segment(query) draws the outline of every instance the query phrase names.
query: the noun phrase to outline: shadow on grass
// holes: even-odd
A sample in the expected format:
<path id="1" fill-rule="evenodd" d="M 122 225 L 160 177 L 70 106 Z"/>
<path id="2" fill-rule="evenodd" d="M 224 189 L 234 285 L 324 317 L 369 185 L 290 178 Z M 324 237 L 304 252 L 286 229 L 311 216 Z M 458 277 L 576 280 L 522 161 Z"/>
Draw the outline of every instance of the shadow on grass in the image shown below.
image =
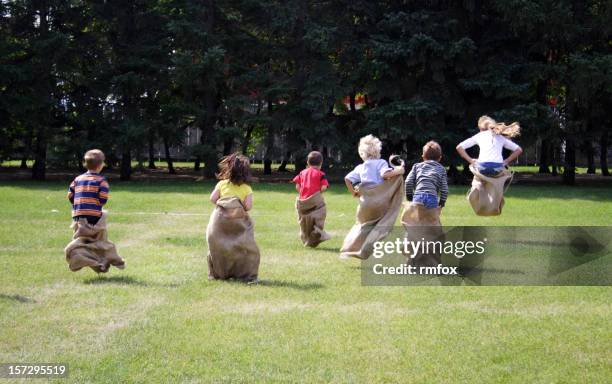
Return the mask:
<path id="1" fill-rule="evenodd" d="M 332 247 L 318 246 L 314 248 L 309 248 L 309 249 L 325 251 L 326 252 L 336 253 L 339 254 L 340 250 L 340 248 L 338 247 Z"/>
<path id="2" fill-rule="evenodd" d="M 112 276 L 108 277 L 103 275 L 98 275 L 97 277 L 89 278 L 84 280 L 84 284 L 91 285 L 102 285 L 106 284 L 111 285 L 125 285 L 145 287 L 167 287 L 172 288 L 177 287 L 180 285 L 175 283 L 171 284 L 163 284 L 151 283 L 134 278 L 130 276 Z"/>
<path id="3" fill-rule="evenodd" d="M 269 287 L 289 288 L 294 289 L 307 291 L 310 290 L 317 290 L 325 287 L 323 284 L 317 283 L 300 283 L 292 281 L 276 280 L 260 280 L 257 285 Z"/>
<path id="4" fill-rule="evenodd" d="M 32 303 L 36 301 L 32 299 L 21 295 L 16 294 L 10 295 L 4 294 L 0 294 L 0 299 L 4 299 L 14 301 L 21 303 Z"/>

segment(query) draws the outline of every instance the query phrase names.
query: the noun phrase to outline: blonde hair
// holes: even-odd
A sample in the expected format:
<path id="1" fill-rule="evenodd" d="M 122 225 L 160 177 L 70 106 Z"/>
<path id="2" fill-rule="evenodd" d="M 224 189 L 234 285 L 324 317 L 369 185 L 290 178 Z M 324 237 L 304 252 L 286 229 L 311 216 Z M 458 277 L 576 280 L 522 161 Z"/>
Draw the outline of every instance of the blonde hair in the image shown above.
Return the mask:
<path id="1" fill-rule="evenodd" d="M 93 149 L 86 152 L 84 156 L 85 166 L 88 170 L 94 170 L 101 166 L 104 163 L 105 157 L 104 153 L 98 149 Z"/>
<path id="2" fill-rule="evenodd" d="M 382 142 L 376 137 L 370 134 L 366 136 L 361 138 L 359 142 L 358 151 L 360 157 L 364 160 L 375 159 L 379 159 L 382 148 Z"/>
<path id="3" fill-rule="evenodd" d="M 485 115 L 484 115 L 479 118 L 478 122 L 478 126 L 480 130 L 484 130 L 489 129 L 495 134 L 504 136 L 510 138 L 520 135 L 520 126 L 516 121 L 507 126 L 504 122 L 499 123 L 490 117 Z"/>

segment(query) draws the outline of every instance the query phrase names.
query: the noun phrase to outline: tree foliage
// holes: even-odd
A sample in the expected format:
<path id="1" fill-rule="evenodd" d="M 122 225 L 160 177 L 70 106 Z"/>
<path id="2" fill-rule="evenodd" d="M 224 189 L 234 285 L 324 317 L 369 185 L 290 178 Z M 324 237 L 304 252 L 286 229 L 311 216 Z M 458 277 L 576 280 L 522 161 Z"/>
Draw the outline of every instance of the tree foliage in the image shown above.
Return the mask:
<path id="1" fill-rule="evenodd" d="M 107 152 L 109 165 L 120 169 L 122 179 L 130 179 L 133 158 L 154 168 L 153 146 L 162 142 L 169 162 L 169 147 L 182 145 L 187 128 L 200 128 L 202 141 L 189 148 L 196 167 L 212 177 L 219 157 L 233 151 L 252 152 L 255 144 L 264 149 L 265 171 L 270 173 L 272 159 L 294 160 L 299 167 L 307 150 L 320 149 L 331 164 L 356 162 L 355 144 L 359 137 L 370 132 L 383 138 L 386 152 L 398 153 L 417 161 L 421 144 L 432 139 L 441 142 L 450 169 L 460 163 L 453 150 L 457 142 L 474 131 L 476 119 L 484 113 L 501 120 L 519 120 L 523 128 L 522 145 L 539 145 L 541 172 L 555 171 L 563 163 L 567 183 L 573 183 L 576 150 L 584 152 L 592 170 L 597 147 L 603 174 L 607 173 L 608 129 L 612 120 L 605 107 L 612 105 L 611 1 L 607 0 L 414 1 L 188 0 L 69 0 L 22 0 L 0 3 L 0 158 L 34 159 L 33 178 L 42 179 L 48 166 L 76 167 L 84 150 L 96 146 Z M 563 147 L 566 159 L 557 158 Z"/>

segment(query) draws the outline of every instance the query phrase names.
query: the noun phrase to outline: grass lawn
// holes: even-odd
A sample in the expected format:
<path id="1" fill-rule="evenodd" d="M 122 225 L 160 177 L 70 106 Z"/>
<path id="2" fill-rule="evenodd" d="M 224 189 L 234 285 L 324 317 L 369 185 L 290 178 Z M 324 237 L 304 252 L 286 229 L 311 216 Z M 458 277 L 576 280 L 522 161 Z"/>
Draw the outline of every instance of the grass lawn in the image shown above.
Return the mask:
<path id="1" fill-rule="evenodd" d="M 0 192 L 0 362 L 64 362 L 70 364 L 69 382 L 129 383 L 208 382 L 445 382 L 577 383 L 608 382 L 612 376 L 611 287 L 362 287 L 358 260 L 337 260 L 338 249 L 353 220 L 356 202 L 337 184 L 326 195 L 328 207 L 327 229 L 335 237 L 315 250 L 305 249 L 299 244 L 292 185 L 282 184 L 254 184 L 256 237 L 262 253 L 259 285 L 251 286 L 233 282 L 208 281 L 204 232 L 212 206 L 207 199 L 212 183 L 111 183 L 109 234 L 128 264 L 125 271 L 114 270 L 99 278 L 90 269 L 71 273 L 64 259 L 63 248 L 71 238 L 69 210 L 64 183 L 2 182 Z M 464 198 L 467 187 L 452 187 L 442 223 L 449 225 L 612 225 L 612 194 L 609 187 L 578 188 L 513 186 L 509 191 L 502 217 L 476 218 Z"/>

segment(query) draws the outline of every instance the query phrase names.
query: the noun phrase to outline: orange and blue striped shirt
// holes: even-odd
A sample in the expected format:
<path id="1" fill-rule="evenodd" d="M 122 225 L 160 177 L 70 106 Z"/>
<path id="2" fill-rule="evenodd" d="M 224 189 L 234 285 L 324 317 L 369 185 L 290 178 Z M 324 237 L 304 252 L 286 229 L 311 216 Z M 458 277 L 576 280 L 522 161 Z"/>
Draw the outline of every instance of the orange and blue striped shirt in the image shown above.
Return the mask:
<path id="1" fill-rule="evenodd" d="M 107 201 L 109 196 L 109 185 L 105 177 L 97 173 L 87 172 L 77 177 L 76 177 L 69 187 L 68 192 L 68 200 L 73 204 L 72 215 L 73 218 L 83 217 L 87 218 L 90 223 L 95 223 L 102 214 L 102 208 Z"/>

